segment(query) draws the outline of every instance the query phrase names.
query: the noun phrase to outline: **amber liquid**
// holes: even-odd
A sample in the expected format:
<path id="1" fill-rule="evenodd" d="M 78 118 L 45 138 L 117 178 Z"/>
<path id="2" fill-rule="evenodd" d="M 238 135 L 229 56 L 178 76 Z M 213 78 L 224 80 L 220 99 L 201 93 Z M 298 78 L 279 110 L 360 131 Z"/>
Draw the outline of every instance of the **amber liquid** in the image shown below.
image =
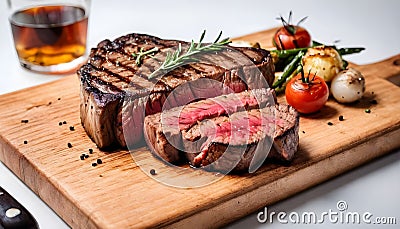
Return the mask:
<path id="1" fill-rule="evenodd" d="M 72 6 L 43 6 L 23 10 L 15 13 L 10 17 L 11 24 L 16 50 L 22 65 L 28 65 L 30 64 L 44 66 L 51 66 L 70 62 L 84 55 L 86 51 L 86 43 L 88 19 L 84 9 Z"/>

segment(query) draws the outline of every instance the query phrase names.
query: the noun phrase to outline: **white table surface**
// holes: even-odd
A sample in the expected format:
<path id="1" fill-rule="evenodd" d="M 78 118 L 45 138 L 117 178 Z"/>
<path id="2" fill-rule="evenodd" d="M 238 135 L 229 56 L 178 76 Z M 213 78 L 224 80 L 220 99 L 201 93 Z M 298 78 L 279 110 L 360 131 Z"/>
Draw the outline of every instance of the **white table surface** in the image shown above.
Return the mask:
<path id="1" fill-rule="evenodd" d="M 363 46 L 367 49 L 361 54 L 346 57 L 347 59 L 358 64 L 364 64 L 379 61 L 400 53 L 400 0 L 347 0 L 325 1 L 310 0 L 294 1 L 261 1 L 246 0 L 238 1 L 232 0 L 214 1 L 210 0 L 200 1 L 169 1 L 93 0 L 89 26 L 88 44 L 91 48 L 104 38 L 112 39 L 130 32 L 148 33 L 162 37 L 189 40 L 198 37 L 203 29 L 207 29 L 207 38 L 212 41 L 221 29 L 226 36 L 233 37 L 281 25 L 275 18 L 281 14 L 286 17 L 291 9 L 294 13 L 294 22 L 305 16 L 310 16 L 303 25 L 309 30 L 314 39 L 326 43 L 340 40 L 339 46 Z M 269 211 L 304 212 L 311 211 L 320 212 L 337 209 L 335 204 L 340 200 L 346 200 L 349 210 L 362 212 L 369 211 L 375 216 L 397 216 L 397 225 L 385 225 L 381 228 L 398 228 L 400 224 L 400 148 L 392 153 L 329 181 L 268 207 Z M 7 16 L 6 1 L 0 1 L 0 63 L 2 71 L 0 78 L 0 94 L 6 93 L 55 80 L 64 77 L 37 74 L 24 70 L 19 66 L 13 45 L 11 32 Z M 35 216 L 41 228 L 69 228 L 66 224 L 4 165 L 0 162 L 0 185 L 7 190 Z M 275 220 L 273 224 L 258 224 L 257 212 L 227 226 L 231 228 L 279 228 L 292 225 L 282 225 Z M 314 228 L 363 228 L 367 225 L 332 224 L 328 222 L 321 225 L 313 225 Z M 303 228 L 309 225 L 296 225 L 296 228 Z M 366 228 L 375 228 L 379 225 L 370 225 Z"/>

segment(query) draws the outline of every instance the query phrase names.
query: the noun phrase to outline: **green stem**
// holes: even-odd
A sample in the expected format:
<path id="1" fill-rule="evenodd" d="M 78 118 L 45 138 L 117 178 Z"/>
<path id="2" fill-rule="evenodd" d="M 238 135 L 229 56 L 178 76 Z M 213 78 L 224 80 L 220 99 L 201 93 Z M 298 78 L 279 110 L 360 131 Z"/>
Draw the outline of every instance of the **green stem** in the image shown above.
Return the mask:
<path id="1" fill-rule="evenodd" d="M 154 47 L 153 49 L 148 50 L 144 52 L 143 53 L 143 49 L 142 47 L 138 53 L 134 53 L 133 56 L 136 57 L 136 62 L 135 60 L 136 65 L 140 66 L 141 62 L 143 57 L 154 52 L 157 52 L 159 50 L 158 47 Z"/>

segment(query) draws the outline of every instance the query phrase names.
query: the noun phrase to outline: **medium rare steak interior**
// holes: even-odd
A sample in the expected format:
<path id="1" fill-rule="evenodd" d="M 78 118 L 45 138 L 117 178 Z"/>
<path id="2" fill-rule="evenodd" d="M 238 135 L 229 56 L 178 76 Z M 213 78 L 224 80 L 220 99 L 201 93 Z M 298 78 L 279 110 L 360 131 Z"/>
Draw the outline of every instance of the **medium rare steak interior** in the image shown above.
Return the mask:
<path id="1" fill-rule="evenodd" d="M 268 152 L 268 157 L 286 161 L 290 161 L 297 150 L 299 139 L 298 133 L 299 127 L 299 116 L 295 109 L 287 105 L 276 104 L 275 96 L 272 90 L 266 89 L 256 89 L 247 91 L 225 95 L 203 100 L 148 116 L 145 119 L 145 137 L 149 146 L 155 154 L 171 164 L 187 159 L 195 167 L 208 167 L 208 169 L 227 172 L 231 170 L 238 171 L 243 171 L 249 168 L 251 163 L 258 164 L 263 163 Z"/>
<path id="2" fill-rule="evenodd" d="M 262 49 L 252 48 L 230 47 L 231 51 L 222 51 L 208 57 L 205 63 L 193 63 L 179 67 L 167 73 L 160 79 L 149 79 L 148 77 L 157 67 L 162 61 L 147 55 L 142 58 L 142 63 L 138 65 L 135 61 L 134 54 L 156 48 L 154 55 L 164 55 L 179 44 L 188 45 L 187 41 L 165 40 L 152 36 L 141 34 L 130 34 L 118 38 L 113 41 L 105 40 L 99 43 L 97 47 L 91 50 L 88 62 L 77 71 L 81 81 L 80 98 L 81 96 L 80 114 L 83 127 L 99 148 L 114 146 L 126 147 L 126 143 L 133 145 L 143 140 L 143 121 L 145 116 L 160 112 L 168 96 L 181 85 L 188 84 L 187 90 L 183 92 L 190 101 L 212 97 L 233 92 L 239 92 L 249 89 L 267 87 L 267 82 L 270 86 L 274 79 L 274 67 L 269 52 Z M 252 64 L 235 63 L 235 52 L 243 55 Z M 168 103 L 168 107 L 180 106 L 186 104 L 187 100 L 173 99 Z M 128 142 L 124 133 L 124 127 L 129 129 Z M 219 82 L 221 86 L 216 87 L 215 82 Z M 207 79 L 212 81 L 203 81 Z"/>
<path id="3" fill-rule="evenodd" d="M 210 167 L 211 170 L 225 171 L 233 167 L 235 171 L 243 171 L 248 169 L 253 160 L 255 164 L 261 165 L 266 158 L 262 156 L 268 154 L 268 158 L 277 159 L 281 161 L 290 161 L 293 157 L 298 148 L 299 138 L 298 134 L 299 126 L 299 117 L 295 109 L 287 105 L 279 104 L 273 106 L 265 107 L 261 109 L 253 109 L 232 114 L 229 118 L 225 117 L 217 117 L 199 122 L 187 131 L 183 131 L 184 147 L 186 156 L 192 165 L 198 167 Z M 191 144 L 192 139 L 199 139 L 196 144 Z M 223 160 L 219 160 L 223 155 L 225 156 Z M 255 154 L 259 151 L 259 155 Z"/>
<path id="4" fill-rule="evenodd" d="M 274 104 L 276 101 L 275 95 L 271 89 L 256 89 L 255 90 L 229 94 L 203 100 L 196 102 L 190 103 L 184 106 L 172 108 L 172 109 L 145 117 L 145 136 L 149 147 L 159 156 L 169 162 L 173 163 L 178 162 L 181 158 L 180 151 L 184 151 L 182 139 L 182 131 L 188 131 L 199 122 L 212 118 L 221 116 L 225 117 L 236 112 L 259 107 L 263 107 L 269 104 Z"/>

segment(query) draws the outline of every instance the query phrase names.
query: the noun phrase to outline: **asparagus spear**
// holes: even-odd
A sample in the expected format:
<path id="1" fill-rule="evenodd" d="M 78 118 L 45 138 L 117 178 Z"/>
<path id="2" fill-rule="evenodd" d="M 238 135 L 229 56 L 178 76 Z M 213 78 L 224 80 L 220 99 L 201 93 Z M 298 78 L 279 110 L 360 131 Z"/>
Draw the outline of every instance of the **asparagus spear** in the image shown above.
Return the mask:
<path id="1" fill-rule="evenodd" d="M 295 76 L 303 70 L 303 68 L 301 64 L 302 63 L 298 64 L 296 69 L 286 78 L 285 82 L 284 82 L 279 86 L 275 88 L 274 89 L 276 93 L 280 93 L 285 91 L 287 83 Z"/>
<path id="2" fill-rule="evenodd" d="M 295 70 L 299 65 L 300 62 L 305 52 L 301 51 L 296 54 L 296 55 L 288 65 L 284 68 L 282 76 L 272 85 L 272 89 L 273 88 L 281 87 L 286 80 Z"/>
<path id="3" fill-rule="evenodd" d="M 333 46 L 338 52 L 341 55 L 347 55 L 361 52 L 362 51 L 366 49 L 362 47 L 348 48 L 342 48 L 338 49 L 334 46 Z"/>
<path id="4" fill-rule="evenodd" d="M 274 59 L 274 63 L 275 63 L 279 60 L 290 58 L 293 58 L 298 52 L 303 51 L 308 51 L 306 50 L 310 47 L 304 47 L 306 48 L 301 48 L 285 50 L 270 50 L 271 54 L 272 55 Z M 320 46 L 324 45 L 323 44 L 319 42 L 315 41 L 312 41 L 312 43 L 311 47 Z"/>
<path id="5" fill-rule="evenodd" d="M 285 50 L 270 50 L 271 55 L 272 55 L 279 59 L 285 59 L 289 57 L 293 56 L 302 51 L 307 51 L 308 47 L 306 48 L 301 48 Z M 348 48 L 342 48 L 338 49 L 334 46 L 329 46 L 336 49 L 340 55 L 347 55 L 361 52 L 362 51 L 366 49 L 362 47 Z"/>

